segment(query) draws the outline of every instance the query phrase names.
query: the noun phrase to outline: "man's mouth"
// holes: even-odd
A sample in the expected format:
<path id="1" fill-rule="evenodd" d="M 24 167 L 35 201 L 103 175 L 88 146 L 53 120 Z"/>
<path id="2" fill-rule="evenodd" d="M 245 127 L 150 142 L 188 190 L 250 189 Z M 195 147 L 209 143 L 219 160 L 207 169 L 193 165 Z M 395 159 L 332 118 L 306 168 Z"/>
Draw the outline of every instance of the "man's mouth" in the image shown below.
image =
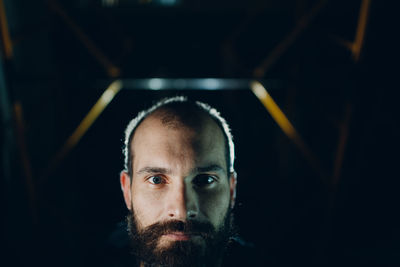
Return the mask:
<path id="1" fill-rule="evenodd" d="M 166 236 L 166 237 L 173 240 L 180 241 L 185 241 L 190 240 L 194 235 L 195 237 L 196 233 L 192 233 L 176 232 L 172 232 L 164 235 Z"/>

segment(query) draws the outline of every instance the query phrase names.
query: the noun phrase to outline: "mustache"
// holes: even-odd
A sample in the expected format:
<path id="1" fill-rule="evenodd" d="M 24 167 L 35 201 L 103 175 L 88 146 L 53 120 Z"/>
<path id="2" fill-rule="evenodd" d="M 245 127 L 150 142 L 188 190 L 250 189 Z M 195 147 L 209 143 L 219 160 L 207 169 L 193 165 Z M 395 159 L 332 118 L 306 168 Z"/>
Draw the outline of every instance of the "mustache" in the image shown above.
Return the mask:
<path id="1" fill-rule="evenodd" d="M 170 220 L 168 221 L 158 222 L 151 225 L 140 231 L 140 233 L 143 237 L 152 239 L 158 237 L 162 235 L 169 234 L 175 232 L 181 232 L 184 234 L 193 234 L 200 235 L 206 238 L 210 236 L 215 233 L 215 230 L 211 223 L 206 222 L 194 221 L 191 220 L 189 221 Z"/>

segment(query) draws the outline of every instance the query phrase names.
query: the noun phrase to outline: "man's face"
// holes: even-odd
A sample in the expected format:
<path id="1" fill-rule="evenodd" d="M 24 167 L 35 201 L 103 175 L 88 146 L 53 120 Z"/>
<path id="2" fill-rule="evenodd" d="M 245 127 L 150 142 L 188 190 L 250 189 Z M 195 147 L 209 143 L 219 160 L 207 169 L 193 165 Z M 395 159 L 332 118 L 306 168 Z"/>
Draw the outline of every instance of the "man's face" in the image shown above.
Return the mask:
<path id="1" fill-rule="evenodd" d="M 235 192 L 236 178 L 228 173 L 226 164 L 224 135 L 215 122 L 208 118 L 204 118 L 195 129 L 179 123 L 165 124 L 157 116 L 150 116 L 144 120 L 137 129 L 131 144 L 133 158 L 132 175 L 131 180 L 126 172 L 121 174 L 121 183 L 126 204 L 133 214 L 131 219 L 135 234 L 141 236 L 134 241 L 141 243 L 157 255 L 172 255 L 180 249 L 190 250 L 207 256 L 207 247 L 216 242 L 223 242 L 224 237 L 229 230 L 230 210 L 233 205 Z M 222 247 L 226 244 L 213 244 Z M 169 251 L 173 254 L 162 254 Z"/>

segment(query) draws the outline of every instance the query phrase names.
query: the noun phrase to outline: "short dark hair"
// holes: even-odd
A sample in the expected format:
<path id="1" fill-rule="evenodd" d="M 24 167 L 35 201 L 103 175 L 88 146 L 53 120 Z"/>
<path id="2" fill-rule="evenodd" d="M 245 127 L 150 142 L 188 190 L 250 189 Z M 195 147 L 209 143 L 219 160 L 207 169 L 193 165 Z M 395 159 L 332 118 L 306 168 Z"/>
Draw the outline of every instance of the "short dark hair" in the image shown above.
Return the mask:
<path id="1" fill-rule="evenodd" d="M 132 152 L 130 148 L 135 131 L 140 124 L 145 119 L 151 114 L 161 109 L 162 108 L 174 110 L 178 110 L 185 106 L 189 106 L 207 114 L 214 120 L 221 129 L 224 135 L 225 141 L 225 153 L 228 172 L 234 172 L 234 162 L 235 156 L 233 138 L 228 124 L 216 109 L 202 102 L 197 101 L 193 102 L 184 96 L 178 96 L 176 97 L 171 97 L 162 99 L 149 108 L 139 112 L 135 118 L 131 120 L 126 128 L 123 152 L 124 156 L 124 169 L 132 178 Z"/>

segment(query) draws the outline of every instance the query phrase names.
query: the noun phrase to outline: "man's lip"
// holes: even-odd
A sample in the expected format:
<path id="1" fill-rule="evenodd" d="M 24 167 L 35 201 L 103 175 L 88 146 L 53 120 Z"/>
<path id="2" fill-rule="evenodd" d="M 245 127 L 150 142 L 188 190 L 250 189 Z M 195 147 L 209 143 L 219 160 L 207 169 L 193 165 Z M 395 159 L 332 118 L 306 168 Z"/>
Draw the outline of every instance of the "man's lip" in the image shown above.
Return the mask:
<path id="1" fill-rule="evenodd" d="M 176 240 L 183 241 L 191 239 L 197 233 L 192 233 L 176 232 L 171 232 L 164 235 L 171 239 Z"/>

